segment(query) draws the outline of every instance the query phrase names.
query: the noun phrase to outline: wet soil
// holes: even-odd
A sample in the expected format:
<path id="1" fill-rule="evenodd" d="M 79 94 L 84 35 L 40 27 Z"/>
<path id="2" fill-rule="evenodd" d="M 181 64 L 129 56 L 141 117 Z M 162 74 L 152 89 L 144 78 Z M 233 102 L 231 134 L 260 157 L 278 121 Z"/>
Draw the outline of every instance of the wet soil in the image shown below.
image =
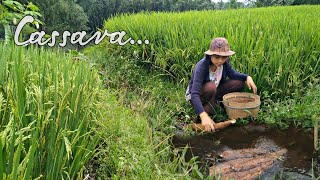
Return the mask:
<path id="1" fill-rule="evenodd" d="M 226 129 L 210 134 L 197 135 L 187 138 L 177 134 L 173 139 L 173 143 L 175 147 L 184 147 L 187 145 L 190 147 L 186 155 L 186 161 L 190 160 L 194 156 L 199 156 L 200 165 L 204 174 L 208 175 L 208 170 L 210 166 L 215 165 L 219 163 L 219 155 L 226 150 L 232 150 L 248 148 L 261 148 L 273 151 L 283 148 L 288 150 L 284 159 L 280 160 L 278 164 L 275 164 L 273 168 L 264 173 L 262 178 L 271 179 L 297 179 L 312 179 L 312 160 L 315 162 L 319 162 L 319 157 L 316 157 L 313 148 L 313 136 L 312 132 L 306 132 L 297 129 L 292 126 L 289 127 L 289 129 L 280 131 L 279 129 L 271 128 L 267 128 L 261 125 L 250 125 L 242 127 L 236 126 L 229 127 Z M 320 165 L 314 165 L 313 167 L 317 167 Z"/>

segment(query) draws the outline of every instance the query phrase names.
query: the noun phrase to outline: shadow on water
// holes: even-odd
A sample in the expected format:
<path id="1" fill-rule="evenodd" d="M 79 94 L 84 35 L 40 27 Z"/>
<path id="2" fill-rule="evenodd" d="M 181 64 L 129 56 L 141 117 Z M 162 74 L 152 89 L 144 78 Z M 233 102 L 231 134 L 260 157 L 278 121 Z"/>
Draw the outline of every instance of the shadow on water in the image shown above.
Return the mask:
<path id="1" fill-rule="evenodd" d="M 184 147 L 188 144 L 189 148 L 185 157 L 188 162 L 193 156 L 198 156 L 199 158 L 201 168 L 206 175 L 208 175 L 208 170 L 210 166 L 219 163 L 218 158 L 220 153 L 226 150 L 233 150 L 247 148 L 257 148 L 257 147 L 271 150 L 274 149 L 284 148 L 288 149 L 285 159 L 281 160 L 281 163 L 276 165 L 272 168 L 263 174 L 263 178 L 270 179 L 274 179 L 276 174 L 277 179 L 312 179 L 312 159 L 315 158 L 313 147 L 313 134 L 310 132 L 305 132 L 290 126 L 289 129 L 280 131 L 280 130 L 273 128 L 265 128 L 264 126 L 256 125 L 249 125 L 244 127 L 234 126 L 230 127 L 224 130 L 209 134 L 198 135 L 190 137 L 185 137 L 177 135 L 173 138 L 173 143 L 175 147 Z"/>

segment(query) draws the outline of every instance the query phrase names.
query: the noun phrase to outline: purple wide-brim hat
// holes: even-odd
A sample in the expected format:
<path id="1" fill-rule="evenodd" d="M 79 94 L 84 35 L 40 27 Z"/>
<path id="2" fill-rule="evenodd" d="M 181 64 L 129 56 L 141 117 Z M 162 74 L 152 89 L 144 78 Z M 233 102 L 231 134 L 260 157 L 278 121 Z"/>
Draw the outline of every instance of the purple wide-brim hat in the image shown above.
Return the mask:
<path id="1" fill-rule="evenodd" d="M 226 38 L 219 38 L 221 37 L 213 39 L 210 45 L 210 46 L 209 50 L 205 51 L 204 53 L 208 55 L 213 55 L 226 56 L 230 56 L 234 54 L 235 54 L 235 52 L 230 50 L 228 42 Z"/>

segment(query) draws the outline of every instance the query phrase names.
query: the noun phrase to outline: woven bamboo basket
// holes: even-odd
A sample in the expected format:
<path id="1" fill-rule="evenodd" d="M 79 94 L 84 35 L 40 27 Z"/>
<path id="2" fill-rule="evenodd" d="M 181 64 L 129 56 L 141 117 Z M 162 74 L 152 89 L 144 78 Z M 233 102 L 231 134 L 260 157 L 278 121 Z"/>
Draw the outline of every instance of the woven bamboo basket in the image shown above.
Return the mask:
<path id="1" fill-rule="evenodd" d="M 260 101 L 260 96 L 259 96 L 255 94 L 242 92 L 237 92 L 233 93 L 230 93 L 223 96 L 223 103 L 225 107 L 227 113 L 230 119 L 243 118 L 251 116 L 251 117 L 255 118 L 259 115 L 258 114 L 260 107 L 261 102 Z"/>

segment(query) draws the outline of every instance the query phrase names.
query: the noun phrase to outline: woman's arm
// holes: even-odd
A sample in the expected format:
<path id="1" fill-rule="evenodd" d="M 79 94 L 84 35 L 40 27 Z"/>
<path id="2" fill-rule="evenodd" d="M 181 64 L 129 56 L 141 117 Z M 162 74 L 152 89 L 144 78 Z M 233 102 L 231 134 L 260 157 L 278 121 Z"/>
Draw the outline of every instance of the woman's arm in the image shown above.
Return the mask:
<path id="1" fill-rule="evenodd" d="M 191 102 L 197 113 L 200 116 L 201 122 L 205 130 L 205 131 L 209 132 L 211 131 L 215 131 L 214 126 L 214 122 L 204 110 L 204 108 L 200 99 L 200 93 L 202 89 L 203 83 L 205 79 L 207 71 L 209 67 L 207 66 L 206 65 L 204 61 L 200 61 L 196 66 L 193 75 L 193 79 L 192 88 L 190 89 L 191 95 Z"/>
<path id="2" fill-rule="evenodd" d="M 201 62 L 196 65 L 193 76 L 193 82 L 191 90 L 190 88 L 191 97 L 191 101 L 198 115 L 205 111 L 204 110 L 202 103 L 200 99 L 200 94 L 202 87 L 202 86 L 204 79 L 205 74 L 204 68 L 202 62 Z"/>

